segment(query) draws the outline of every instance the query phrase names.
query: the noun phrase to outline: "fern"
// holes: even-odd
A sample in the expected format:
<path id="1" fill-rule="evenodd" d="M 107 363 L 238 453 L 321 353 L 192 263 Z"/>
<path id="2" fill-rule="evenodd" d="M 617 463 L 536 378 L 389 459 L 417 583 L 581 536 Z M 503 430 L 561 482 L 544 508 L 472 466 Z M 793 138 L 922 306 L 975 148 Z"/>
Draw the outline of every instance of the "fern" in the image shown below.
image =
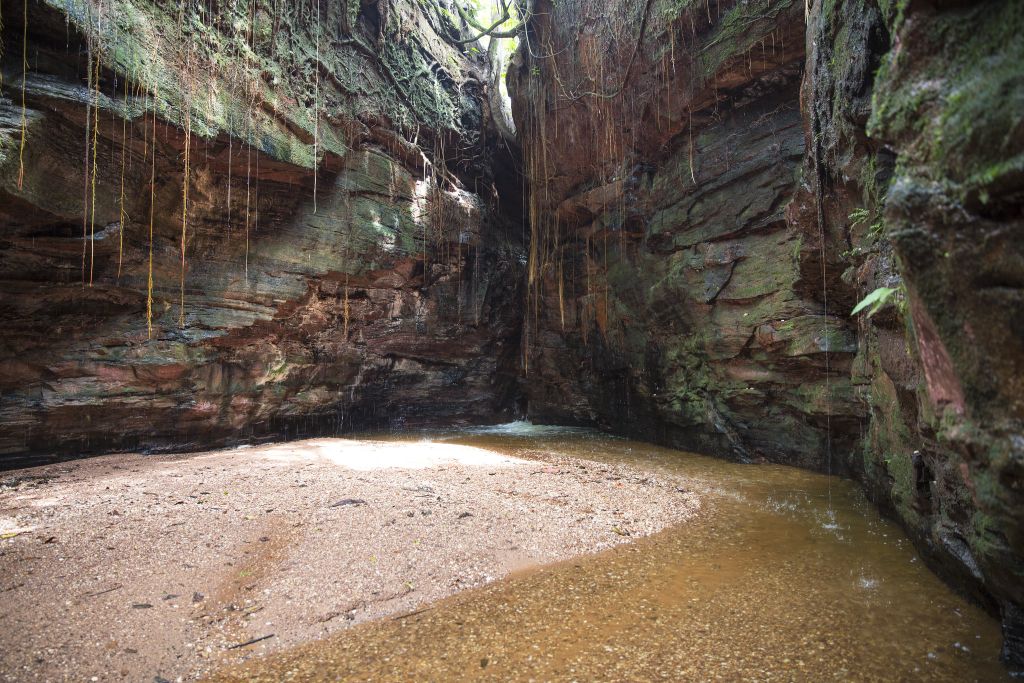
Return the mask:
<path id="1" fill-rule="evenodd" d="M 858 208 L 851 212 L 848 217 L 851 222 L 851 227 L 854 227 L 861 223 L 866 222 L 870 217 L 870 213 L 868 209 L 864 208 Z"/>

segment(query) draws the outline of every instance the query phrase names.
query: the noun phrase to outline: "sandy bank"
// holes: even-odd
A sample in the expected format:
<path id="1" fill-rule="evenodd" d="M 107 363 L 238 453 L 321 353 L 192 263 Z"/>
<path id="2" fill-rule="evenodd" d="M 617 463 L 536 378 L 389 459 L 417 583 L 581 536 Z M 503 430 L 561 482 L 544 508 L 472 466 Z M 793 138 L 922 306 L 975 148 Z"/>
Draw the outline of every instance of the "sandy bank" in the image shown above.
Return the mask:
<path id="1" fill-rule="evenodd" d="M 684 482 L 628 468 L 568 459 L 539 451 L 522 460 L 477 448 L 430 442 L 403 443 L 324 439 L 179 456 L 118 455 L 1 473 L 0 487 L 0 676 L 5 680 L 185 680 L 242 658 L 298 644 L 359 622 L 412 611 L 429 602 L 528 567 L 590 552 L 654 532 L 693 515 L 699 502 Z M 249 646 L 231 647 L 272 635 Z"/>

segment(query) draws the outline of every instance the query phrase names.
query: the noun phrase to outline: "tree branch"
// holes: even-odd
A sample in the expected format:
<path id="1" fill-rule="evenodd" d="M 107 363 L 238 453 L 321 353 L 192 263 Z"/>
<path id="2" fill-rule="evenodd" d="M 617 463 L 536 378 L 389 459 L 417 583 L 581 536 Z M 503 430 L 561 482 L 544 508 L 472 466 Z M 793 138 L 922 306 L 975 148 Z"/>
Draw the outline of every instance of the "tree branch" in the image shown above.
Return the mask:
<path id="1" fill-rule="evenodd" d="M 490 86 L 487 92 L 493 119 L 500 135 L 512 146 L 518 147 L 517 132 L 508 104 L 502 96 L 500 88 L 502 75 L 504 70 L 502 56 L 498 48 L 500 43 L 492 37 L 488 50 L 488 61 L 492 70 Z"/>
<path id="2" fill-rule="evenodd" d="M 467 25 L 479 32 L 475 37 L 454 41 L 459 44 L 466 44 L 474 42 L 485 36 L 489 36 L 492 40 L 498 38 L 510 38 L 517 37 L 522 28 L 526 25 L 532 13 L 534 0 L 529 0 L 520 22 L 515 27 L 502 31 L 496 30 L 511 19 L 509 9 L 508 0 L 501 0 L 502 16 L 489 27 L 485 28 L 470 15 L 462 5 L 460 0 L 456 0 L 455 5 L 460 16 Z"/>

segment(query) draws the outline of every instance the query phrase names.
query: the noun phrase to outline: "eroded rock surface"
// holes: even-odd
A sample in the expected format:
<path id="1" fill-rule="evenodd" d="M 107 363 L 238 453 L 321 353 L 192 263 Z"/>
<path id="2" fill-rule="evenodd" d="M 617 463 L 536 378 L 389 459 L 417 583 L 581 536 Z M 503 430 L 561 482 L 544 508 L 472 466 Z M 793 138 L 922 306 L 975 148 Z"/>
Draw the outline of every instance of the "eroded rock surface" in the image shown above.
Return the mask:
<path id="1" fill-rule="evenodd" d="M 827 312 L 825 295 L 838 277 L 834 264 L 822 282 L 819 233 L 787 225 L 786 210 L 796 190 L 805 141 L 799 98 L 804 51 L 802 2 L 683 4 L 614 2 L 608 7 L 561 2 L 543 6 L 535 23 L 535 48 L 558 59 L 526 59 L 517 74 L 519 128 L 525 132 L 535 225 L 525 346 L 531 413 L 542 418 L 592 422 L 635 434 L 654 434 L 674 444 L 749 460 L 763 458 L 823 469 L 829 421 L 837 451 L 848 451 L 867 408 L 853 394 L 848 370 L 856 348 L 856 333 L 846 318 L 853 294 L 835 295 Z"/>
<path id="2" fill-rule="evenodd" d="M 519 317 L 521 227 L 502 214 L 490 164 L 495 138 L 483 91 L 487 64 L 453 44 L 459 32 L 437 8 L 412 2 L 230 5 L 214 15 L 193 6 L 55 2 L 29 3 L 28 40 L 32 57 L 25 82 L 26 142 L 21 151 L 21 3 L 4 1 L 4 66 L 0 137 L 0 286 L 2 293 L 0 449 L 7 461 L 36 453 L 61 455 L 130 448 L 198 448 L 261 435 L 278 436 L 417 422 L 485 422 L 507 417 L 514 406 Z"/>
<path id="3" fill-rule="evenodd" d="M 838 2 L 559 2 L 540 2 L 528 49 L 521 51 L 512 84 L 530 181 L 533 232 L 524 341 L 530 415 L 540 420 L 581 422 L 743 460 L 765 459 L 858 476 L 872 499 L 900 520 L 937 571 L 1004 618 L 1007 662 L 1024 668 L 1019 637 L 1024 565 L 1020 388 L 1024 350 L 1019 326 L 1023 264 L 1020 245 L 1024 116 L 1020 3 Z M 856 302 L 881 286 L 893 290 L 877 316 L 849 315 Z"/>

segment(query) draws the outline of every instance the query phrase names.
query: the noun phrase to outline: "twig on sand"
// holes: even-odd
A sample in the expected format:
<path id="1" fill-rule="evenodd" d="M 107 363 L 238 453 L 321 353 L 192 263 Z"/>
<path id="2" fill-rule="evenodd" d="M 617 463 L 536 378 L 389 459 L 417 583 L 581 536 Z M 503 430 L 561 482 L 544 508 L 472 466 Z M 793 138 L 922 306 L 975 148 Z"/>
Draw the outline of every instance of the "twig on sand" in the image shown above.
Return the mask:
<path id="1" fill-rule="evenodd" d="M 252 645 L 271 638 L 277 635 L 272 633 L 267 635 L 266 635 L 249 640 L 245 642 L 233 645 L 226 649 L 230 650 L 238 649 Z"/>
<path id="2" fill-rule="evenodd" d="M 88 594 L 84 597 L 96 597 L 108 593 L 112 592 L 119 589 L 123 587 L 123 584 L 118 584 L 112 587 L 101 591 Z"/>
<path id="3" fill-rule="evenodd" d="M 417 610 L 393 617 L 393 620 L 402 620 L 414 616 L 421 614 L 432 609 L 435 606 L 428 606 Z"/>
<path id="4" fill-rule="evenodd" d="M 346 498 L 338 501 L 329 506 L 332 508 L 352 506 L 358 506 L 367 504 L 365 500 L 361 499 L 350 498 Z"/>

